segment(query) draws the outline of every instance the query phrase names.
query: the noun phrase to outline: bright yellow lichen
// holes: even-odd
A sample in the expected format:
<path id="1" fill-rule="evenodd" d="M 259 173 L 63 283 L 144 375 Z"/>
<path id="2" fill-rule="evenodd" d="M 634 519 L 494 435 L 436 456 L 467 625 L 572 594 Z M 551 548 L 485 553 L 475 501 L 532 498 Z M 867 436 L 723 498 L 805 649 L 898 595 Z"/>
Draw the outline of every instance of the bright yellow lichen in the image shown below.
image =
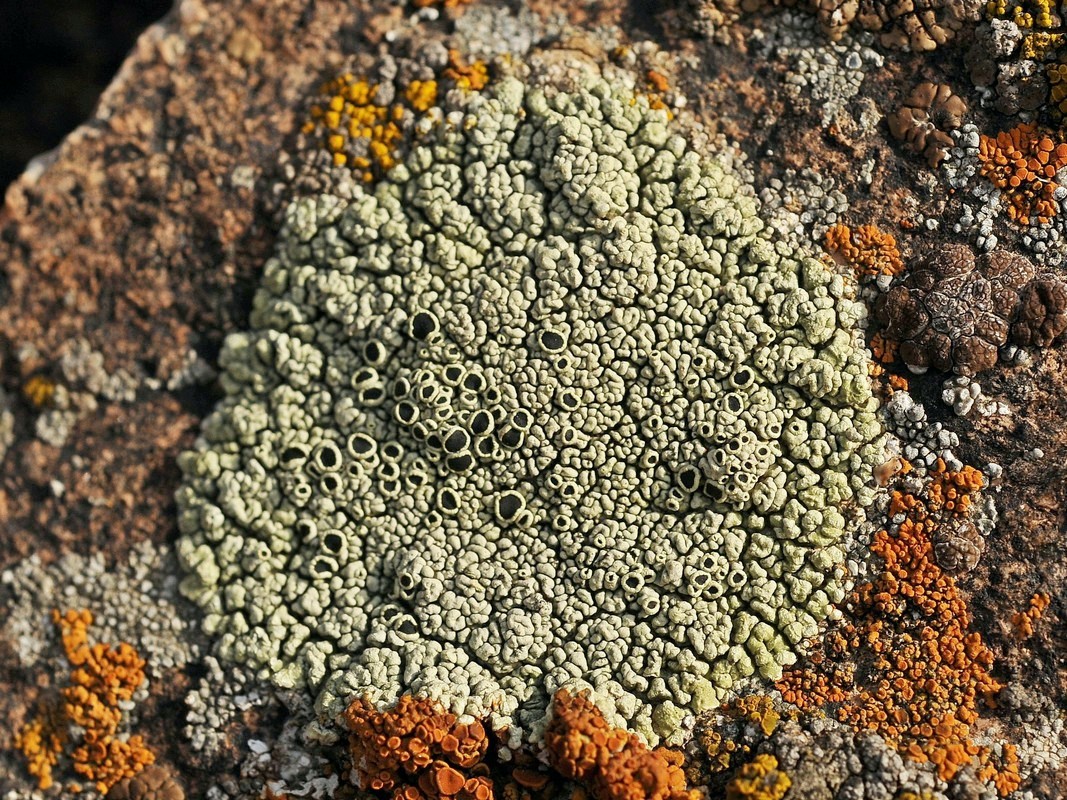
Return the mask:
<path id="1" fill-rule="evenodd" d="M 792 784 L 791 780 L 785 772 L 779 769 L 777 760 L 773 755 L 761 754 L 755 757 L 752 762 L 745 764 L 726 786 L 726 800 L 782 800 Z"/>
<path id="2" fill-rule="evenodd" d="M 53 705 L 45 705 L 39 711 L 37 716 L 23 727 L 15 738 L 15 747 L 22 752 L 27 760 L 27 769 L 32 776 L 37 778 L 39 788 L 43 790 L 53 787 L 52 772 L 66 744 L 66 728 L 57 718 L 57 708 Z"/>
<path id="3" fill-rule="evenodd" d="M 319 86 L 319 99 L 311 107 L 301 132 L 306 136 L 319 138 L 319 146 L 331 154 L 334 167 L 348 167 L 366 182 L 374 181 L 396 164 L 396 150 L 409 135 L 415 123 L 438 104 L 439 85 L 436 79 L 414 80 L 406 85 L 395 100 L 383 102 L 379 99 L 384 93 L 378 85 L 348 72 Z M 485 64 L 479 61 L 467 68 L 455 53 L 450 67 L 443 71 L 443 76 L 453 80 L 462 88 L 477 90 L 483 88 L 489 79 Z"/>
<path id="4" fill-rule="evenodd" d="M 321 134 L 324 147 L 332 154 L 334 166 L 349 166 L 368 182 L 374 179 L 375 175 L 394 166 L 393 150 L 403 135 L 398 123 L 404 112 L 404 107 L 400 104 L 380 105 L 375 102 L 378 87 L 347 73 L 321 85 L 320 93 L 325 99 L 311 107 L 310 118 L 302 128 L 306 135 Z M 361 147 L 353 147 L 357 142 Z"/>

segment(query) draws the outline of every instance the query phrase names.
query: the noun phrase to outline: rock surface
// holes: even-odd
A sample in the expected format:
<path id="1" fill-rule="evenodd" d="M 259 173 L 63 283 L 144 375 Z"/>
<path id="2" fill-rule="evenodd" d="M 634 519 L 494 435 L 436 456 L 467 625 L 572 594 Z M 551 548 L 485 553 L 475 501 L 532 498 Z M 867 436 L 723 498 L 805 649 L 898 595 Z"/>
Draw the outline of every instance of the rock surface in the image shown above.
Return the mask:
<path id="1" fill-rule="evenodd" d="M 144 557 L 137 544 L 164 546 L 176 540 L 177 456 L 193 444 L 201 421 L 221 394 L 213 381 L 224 336 L 247 328 L 252 297 L 280 226 L 287 175 L 278 152 L 294 152 L 316 88 L 359 59 L 454 36 L 471 50 L 506 33 L 567 45 L 558 58 L 562 69 L 605 50 L 647 78 L 650 89 L 725 138 L 753 176 L 774 225 L 817 242 L 838 217 L 894 231 L 907 266 L 927 262 L 950 245 L 973 247 L 994 238 L 999 248 L 1035 258 L 1063 281 L 1061 217 L 1040 228 L 1021 228 L 997 209 L 996 191 L 980 184 L 978 146 L 961 127 L 939 172 L 894 141 L 882 119 L 906 102 L 915 76 L 951 87 L 972 110 L 964 122 L 991 136 L 1012 123 L 983 104 L 962 64 L 975 28 L 967 23 L 934 55 L 896 51 L 861 34 L 830 43 L 811 14 L 763 9 L 704 39 L 693 31 L 695 2 L 507 3 L 483 0 L 418 10 L 406 3 L 327 0 L 181 1 L 165 19 L 144 33 L 89 120 L 6 190 L 0 226 L 0 569 L 14 569 L 34 555 L 62 587 L 65 554 L 101 554 L 109 571 L 144 562 L 140 580 L 161 585 L 178 570 L 163 556 Z M 1063 796 L 1062 717 L 1067 703 L 1067 409 L 1067 352 L 1061 336 L 1041 349 L 1000 350 L 1000 363 L 978 376 L 983 394 L 1008 412 L 957 416 L 941 399 L 943 374 L 910 375 L 899 360 L 885 367 L 909 385 L 962 463 L 984 468 L 999 514 L 978 565 L 959 578 L 979 631 L 995 655 L 994 676 L 1048 699 L 1003 704 L 993 715 L 1004 725 L 1016 715 L 1039 742 L 1025 789 L 1048 800 Z M 227 690 L 204 689 L 223 668 L 194 656 L 185 664 L 159 668 L 140 701 L 137 729 L 192 797 L 282 796 L 346 796 L 338 784 L 339 761 L 297 745 L 300 717 L 241 678 L 228 679 Z M 50 607 L 40 607 L 38 622 L 0 637 L 0 716 L 0 797 L 35 797 L 20 754 L 9 752 L 17 734 L 62 677 L 43 669 L 56 636 L 47 623 Z M 1052 601 L 1025 638 L 1013 621 L 1039 592 Z M 477 16 L 511 5 L 525 10 L 497 29 Z M 0 619 L 18 605 L 7 580 L 0 582 Z M 204 654 L 212 648 L 194 621 L 187 634 Z M 169 588 L 168 597 L 193 621 L 197 614 Z M 40 601 L 63 603 L 60 587 Z M 193 745 L 218 733 L 215 748 Z"/>

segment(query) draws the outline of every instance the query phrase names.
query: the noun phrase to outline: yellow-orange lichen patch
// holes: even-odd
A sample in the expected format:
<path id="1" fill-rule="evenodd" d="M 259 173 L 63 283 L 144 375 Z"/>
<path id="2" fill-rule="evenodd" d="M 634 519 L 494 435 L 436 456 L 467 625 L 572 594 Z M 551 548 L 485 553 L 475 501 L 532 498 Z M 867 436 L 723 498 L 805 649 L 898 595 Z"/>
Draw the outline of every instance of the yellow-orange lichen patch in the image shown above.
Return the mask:
<path id="1" fill-rule="evenodd" d="M 1067 63 L 1053 63 L 1047 67 L 1046 72 L 1050 87 L 1050 101 L 1055 113 L 1062 117 L 1067 115 Z"/>
<path id="2" fill-rule="evenodd" d="M 1052 197 L 1058 186 L 1054 178 L 1058 170 L 1067 165 L 1067 143 L 1058 143 L 1048 136 L 1041 133 L 1034 123 L 1023 123 L 994 137 L 982 135 L 979 147 L 982 174 L 990 180 L 1000 191 L 1011 219 L 1025 226 L 1034 221 L 1044 225 L 1055 215 L 1057 207 Z"/>
<path id="3" fill-rule="evenodd" d="M 708 759 L 708 765 L 712 773 L 721 773 L 729 769 L 734 754 L 740 750 L 743 752 L 747 750 L 747 746 L 739 744 L 713 728 L 707 727 L 700 732 L 699 741 Z"/>
<path id="4" fill-rule="evenodd" d="M 1022 640 L 1030 638 L 1034 633 L 1034 623 L 1040 620 L 1051 601 L 1051 597 L 1048 593 L 1038 592 L 1031 597 L 1027 609 L 1014 613 L 1011 620 L 1014 633 L 1017 639 Z"/>
<path id="5" fill-rule="evenodd" d="M 736 698 L 720 706 L 717 713 L 729 719 L 747 722 L 758 726 L 764 737 L 769 737 L 774 733 L 781 719 L 781 715 L 770 695 L 753 694 Z M 697 739 L 708 759 L 704 765 L 713 774 L 723 773 L 730 768 L 735 755 L 743 757 L 748 754 L 750 747 L 743 742 L 735 741 L 713 725 L 698 726 Z M 699 771 L 692 771 L 693 783 L 699 783 Z M 691 770 L 695 765 L 691 763 L 686 766 Z"/>
<path id="6" fill-rule="evenodd" d="M 417 8 L 437 7 L 450 8 L 457 8 L 469 4 L 473 0 L 413 0 L 413 5 Z"/>
<path id="7" fill-rule="evenodd" d="M 402 121 L 413 113 L 423 114 L 435 105 L 437 98 L 437 85 L 435 80 L 414 80 L 404 90 L 402 100 L 390 103 L 376 103 L 379 87 L 348 72 L 320 85 L 318 102 L 312 105 L 302 131 L 305 135 L 321 137 L 321 146 L 330 153 L 335 166 L 350 168 L 368 183 L 395 165 L 395 150 L 405 136 Z"/>
<path id="8" fill-rule="evenodd" d="M 875 334 L 871 337 L 870 346 L 871 350 L 877 362 L 881 364 L 891 364 L 896 360 L 898 345 L 897 341 L 887 338 L 880 332 Z"/>
<path id="9" fill-rule="evenodd" d="M 71 667 L 69 683 L 19 733 L 15 743 L 27 758 L 28 768 L 42 789 L 52 786 L 52 770 L 66 750 L 73 746 L 69 754 L 74 772 L 91 781 L 100 793 L 105 793 L 115 784 L 138 773 L 145 766 L 154 762 L 154 756 L 140 736 L 122 736 L 119 732 L 122 720 L 121 705 L 131 700 L 144 681 L 144 662 L 132 647 L 123 642 L 114 648 L 104 644 L 90 644 L 87 638 L 93 615 L 86 610 L 59 613 L 57 609 L 53 614 L 53 622 L 58 628 L 66 657 Z"/>
<path id="10" fill-rule="evenodd" d="M 894 236 L 874 225 L 863 225 L 854 229 L 842 224 L 837 224 L 825 231 L 823 247 L 832 256 L 837 263 L 852 268 L 857 275 L 875 276 L 880 275 L 896 275 L 903 271 L 904 265 Z"/>
<path id="11" fill-rule="evenodd" d="M 941 779 L 949 780 L 965 765 L 974 763 L 1002 792 L 1018 782 L 1018 767 L 1006 747 L 998 759 L 989 748 L 976 745 L 970 738 L 971 727 L 978 719 L 980 706 L 1003 688 L 989 672 L 993 657 L 977 632 L 971 631 L 972 618 L 954 579 L 935 563 L 931 535 L 942 521 L 964 513 L 983 480 L 978 470 L 947 471 L 940 462 L 923 498 L 894 491 L 888 516 L 904 515 L 904 521 L 877 534 L 871 548 L 882 564 L 880 573 L 871 581 L 858 586 L 845 601 L 845 617 L 830 629 L 808 664 L 787 672 L 778 685 L 786 700 L 806 710 L 835 704 L 838 718 L 858 730 L 877 731 L 911 759 L 935 764 Z M 842 666 L 851 663 L 863 663 L 863 670 Z"/>
<path id="12" fill-rule="evenodd" d="M 739 719 L 743 719 L 758 725 L 764 736 L 769 737 L 773 734 L 781 720 L 781 716 L 775 707 L 773 699 L 768 695 L 753 694 L 736 698 L 725 705 L 722 710 L 727 716 Z"/>
<path id="13" fill-rule="evenodd" d="M 427 112 L 437 101 L 437 86 L 436 81 L 432 80 L 423 81 L 415 80 L 408 85 L 405 91 L 405 98 L 412 108 L 420 112 Z"/>
<path id="14" fill-rule="evenodd" d="M 22 393 L 27 402 L 36 409 L 42 409 L 50 404 L 55 394 L 57 386 L 55 381 L 41 374 L 36 374 L 27 379 L 22 388 Z"/>
<path id="15" fill-rule="evenodd" d="M 550 764 L 562 777 L 581 783 L 596 800 L 697 800 L 699 794 L 686 788 L 682 754 L 665 748 L 649 749 L 635 734 L 610 726 L 596 706 L 584 696 L 561 690 L 554 697 L 552 719 L 545 731 L 545 742 Z"/>
<path id="16" fill-rule="evenodd" d="M 980 470 L 966 465 L 959 471 L 949 471 L 942 459 L 938 459 L 931 473 L 931 479 L 926 489 L 926 506 L 929 511 L 947 516 L 961 517 L 968 513 L 974 497 L 985 485 L 985 479 Z"/>
<path id="17" fill-rule="evenodd" d="M 39 709 L 36 717 L 24 726 L 15 737 L 15 747 L 22 752 L 27 761 L 27 770 L 38 782 L 39 789 L 50 789 L 54 784 L 52 773 L 67 742 L 67 730 L 60 716 L 58 706 L 54 703 L 47 703 Z"/>
<path id="18" fill-rule="evenodd" d="M 463 723 L 432 700 L 404 695 L 392 709 L 378 712 L 368 700 L 355 700 L 343 714 L 350 733 L 349 741 L 353 770 L 360 788 L 389 794 L 395 800 L 414 800 L 450 798 L 461 800 L 493 800 L 493 785 L 485 759 L 489 749 L 490 739 L 482 722 Z"/>
<path id="19" fill-rule="evenodd" d="M 484 61 L 477 60 L 468 65 L 458 50 L 452 49 L 449 53 L 449 66 L 443 71 L 443 77 L 454 82 L 457 87 L 469 91 L 481 91 L 489 83 L 489 75 L 488 68 Z"/>
<path id="20" fill-rule="evenodd" d="M 776 757 L 769 754 L 760 754 L 743 766 L 726 786 L 726 800 L 782 800 L 792 785 L 792 781 L 785 772 L 780 769 Z"/>

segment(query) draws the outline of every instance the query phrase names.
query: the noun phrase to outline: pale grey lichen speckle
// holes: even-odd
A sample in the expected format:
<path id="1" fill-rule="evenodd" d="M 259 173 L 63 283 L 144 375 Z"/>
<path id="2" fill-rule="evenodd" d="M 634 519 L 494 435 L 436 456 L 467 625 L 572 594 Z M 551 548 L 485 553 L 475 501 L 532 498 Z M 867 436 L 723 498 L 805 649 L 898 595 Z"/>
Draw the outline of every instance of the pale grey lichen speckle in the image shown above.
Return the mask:
<path id="1" fill-rule="evenodd" d="M 46 566 L 35 554 L 0 574 L 0 601 L 11 611 L 0 627 L 3 640 L 14 643 L 19 665 L 24 668 L 38 668 L 42 659 L 58 653 L 58 637 L 50 620 L 51 609 L 68 610 L 88 609 L 93 615 L 91 634 L 96 641 L 130 643 L 145 660 L 148 679 L 157 679 L 171 669 L 183 667 L 198 655 L 198 646 L 186 620 L 189 615 L 178 593 L 178 571 L 173 554 L 169 550 L 146 541 L 136 545 L 125 563 L 108 566 L 100 553 L 86 557 L 76 554 L 69 554 Z"/>

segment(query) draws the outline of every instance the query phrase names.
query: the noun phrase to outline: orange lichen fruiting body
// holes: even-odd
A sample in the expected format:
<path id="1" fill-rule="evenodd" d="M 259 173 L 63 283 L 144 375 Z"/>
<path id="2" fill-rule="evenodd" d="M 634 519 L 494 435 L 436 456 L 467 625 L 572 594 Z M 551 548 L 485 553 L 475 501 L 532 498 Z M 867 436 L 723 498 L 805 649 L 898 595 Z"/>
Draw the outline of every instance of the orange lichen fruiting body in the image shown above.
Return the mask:
<path id="1" fill-rule="evenodd" d="M 940 522 L 964 513 L 984 481 L 979 471 L 967 469 L 951 473 L 940 462 L 927 489 L 927 499 L 894 491 L 889 510 L 890 517 L 905 515 L 903 523 L 877 534 L 871 548 L 883 564 L 876 579 L 858 586 L 846 600 L 847 615 L 830 629 L 808 664 L 786 673 L 778 685 L 786 700 L 808 710 L 836 703 L 838 718 L 859 731 L 877 731 L 913 760 L 935 763 L 941 779 L 951 779 L 964 766 L 974 762 L 997 787 L 1009 787 L 1018 781 L 1018 768 L 1006 751 L 998 764 L 990 749 L 972 743 L 969 729 L 978 720 L 980 704 L 991 699 L 1003 686 L 989 674 L 993 656 L 977 632 L 971 631 L 972 617 L 954 579 L 936 564 L 930 537 Z M 862 672 L 843 666 L 853 659 L 865 665 Z"/>
<path id="2" fill-rule="evenodd" d="M 824 249 L 840 264 L 849 266 L 859 275 L 873 276 L 880 275 L 896 275 L 903 271 L 905 266 L 893 235 L 873 225 L 863 225 L 854 229 L 842 224 L 837 224 L 828 229 L 824 235 Z"/>
<path id="3" fill-rule="evenodd" d="M 943 459 L 938 459 L 932 472 L 930 481 L 926 490 L 926 507 L 931 512 L 960 517 L 968 513 L 973 497 L 985 486 L 985 479 L 980 470 L 970 466 L 965 466 L 959 471 L 949 471 Z"/>
<path id="4" fill-rule="evenodd" d="M 595 800 L 696 800 L 699 793 L 687 790 L 685 776 L 682 769 L 683 757 L 680 753 L 665 748 L 649 749 L 635 734 L 611 726 L 597 707 L 584 696 L 561 690 L 554 697 L 552 719 L 545 731 L 545 745 L 548 752 L 550 765 L 566 779 L 578 781 L 589 790 Z"/>
<path id="5" fill-rule="evenodd" d="M 353 768 L 358 784 L 362 789 L 389 793 L 394 800 L 418 800 L 456 797 L 460 800 L 493 800 L 494 788 L 485 759 L 489 751 L 490 740 L 484 725 L 476 720 L 466 724 L 432 700 L 405 695 L 390 710 L 378 711 L 368 700 L 360 699 L 353 702 L 343 715 L 350 734 L 349 741 Z"/>
<path id="6" fill-rule="evenodd" d="M 1051 602 L 1051 597 L 1048 593 L 1037 592 L 1030 598 L 1027 610 L 1014 613 L 1011 620 L 1016 639 L 1023 640 L 1029 638 L 1034 634 L 1034 623 L 1041 618 Z"/>
<path id="7" fill-rule="evenodd" d="M 1055 214 L 1057 207 L 1052 197 L 1058 186 L 1054 178 L 1058 170 L 1067 165 L 1067 143 L 1058 143 L 1048 136 L 1042 134 L 1034 123 L 1023 123 L 994 137 L 983 135 L 980 140 L 979 151 L 982 172 L 1000 191 L 1011 219 L 1025 227 L 1033 221 L 1046 225 Z"/>
<path id="8" fill-rule="evenodd" d="M 37 778 L 41 789 L 52 785 L 52 769 L 69 745 L 75 744 L 69 755 L 75 772 L 93 782 L 97 790 L 103 794 L 119 781 L 137 774 L 145 766 L 154 762 L 154 756 L 140 736 L 122 737 L 119 733 L 122 720 L 121 704 L 131 700 L 145 679 L 144 671 L 145 663 L 130 645 L 122 643 L 115 649 L 104 644 L 89 644 L 88 630 L 93 618 L 87 610 L 60 613 L 55 609 L 52 619 L 59 629 L 66 658 L 71 666 L 70 683 L 61 689 L 58 701 L 42 710 L 19 734 L 15 743 L 28 759 L 30 772 Z M 77 734 L 73 739 L 70 732 L 73 725 Z"/>

